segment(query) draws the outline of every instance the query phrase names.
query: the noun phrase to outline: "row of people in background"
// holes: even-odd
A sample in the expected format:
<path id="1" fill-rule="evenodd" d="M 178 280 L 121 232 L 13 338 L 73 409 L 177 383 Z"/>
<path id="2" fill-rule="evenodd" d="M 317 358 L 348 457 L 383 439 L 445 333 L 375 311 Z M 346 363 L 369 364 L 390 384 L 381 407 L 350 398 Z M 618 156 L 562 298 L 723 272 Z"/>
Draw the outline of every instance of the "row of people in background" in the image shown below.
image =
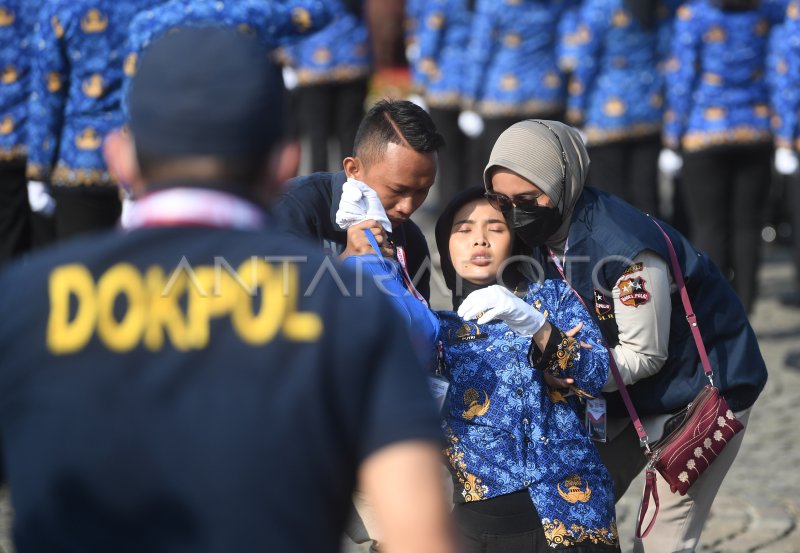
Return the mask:
<path id="1" fill-rule="evenodd" d="M 645 211 L 666 217 L 685 229 L 727 274 L 750 312 L 756 293 L 756 273 L 775 143 L 780 146 L 778 170 L 796 172 L 796 151 L 800 46 L 797 2 L 785 0 L 700 0 L 683 4 L 674 0 L 630 1 L 626 0 L 526 1 L 439 0 L 407 3 L 409 57 L 414 91 L 431 111 L 453 148 L 442 156 L 441 196 L 446 198 L 475 180 L 476 167 L 484 163 L 499 133 L 512 122 L 536 116 L 565 121 L 581 129 L 592 159 L 590 183 L 617 195 Z M 665 202 L 659 186 L 659 167 L 667 176 L 678 177 L 685 158 L 685 166 Z M 478 137 L 470 146 L 468 136 Z"/>
<path id="2" fill-rule="evenodd" d="M 122 100 L 123 85 L 135 70 L 135 52 L 157 30 L 179 21 L 197 25 L 213 19 L 255 33 L 273 49 L 321 28 L 333 18 L 334 0 L 306 0 L 271 2 L 260 0 L 223 1 L 201 0 L 189 3 L 180 0 L 70 1 L 3 0 L 0 4 L 0 71 L 0 188 L 4 197 L 0 214 L 2 245 L 0 262 L 31 247 L 31 212 L 54 216 L 47 237 L 35 242 L 64 239 L 85 231 L 113 227 L 120 218 L 123 203 L 117 181 L 103 159 L 101 146 L 108 133 L 120 127 L 124 119 Z"/>

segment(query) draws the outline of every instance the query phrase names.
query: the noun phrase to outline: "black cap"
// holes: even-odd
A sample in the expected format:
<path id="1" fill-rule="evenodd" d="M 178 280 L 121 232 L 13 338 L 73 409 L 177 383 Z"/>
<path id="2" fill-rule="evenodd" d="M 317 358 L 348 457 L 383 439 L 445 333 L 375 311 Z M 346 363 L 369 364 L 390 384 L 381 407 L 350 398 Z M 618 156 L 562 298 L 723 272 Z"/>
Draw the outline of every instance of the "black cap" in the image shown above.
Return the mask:
<path id="1" fill-rule="evenodd" d="M 161 157 L 173 157 L 187 155 L 252 156 L 265 154 L 271 146 L 283 137 L 284 112 L 283 105 L 284 90 L 279 67 L 270 61 L 270 52 L 257 38 L 229 28 L 210 27 L 206 28 L 176 28 L 156 39 L 140 54 L 136 74 L 132 79 L 128 98 L 131 129 L 134 135 L 137 148 L 143 154 Z"/>

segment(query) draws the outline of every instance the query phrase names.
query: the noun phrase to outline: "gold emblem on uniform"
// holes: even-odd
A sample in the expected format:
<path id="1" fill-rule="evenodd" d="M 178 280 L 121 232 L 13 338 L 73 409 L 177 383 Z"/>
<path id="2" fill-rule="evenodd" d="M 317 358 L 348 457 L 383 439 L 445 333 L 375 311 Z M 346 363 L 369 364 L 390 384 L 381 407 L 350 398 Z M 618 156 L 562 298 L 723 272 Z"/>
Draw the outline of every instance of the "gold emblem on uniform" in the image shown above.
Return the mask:
<path id="1" fill-rule="evenodd" d="M 569 93 L 574 95 L 581 94 L 584 88 L 581 82 L 576 79 L 571 79 L 568 86 Z"/>
<path id="2" fill-rule="evenodd" d="M 108 26 L 108 17 L 103 15 L 98 9 L 92 7 L 81 20 L 81 29 L 88 34 L 104 32 Z"/>
<path id="3" fill-rule="evenodd" d="M 787 17 L 790 19 L 798 19 L 800 16 L 800 4 L 794 3 L 796 2 L 791 2 L 788 7 L 787 12 Z"/>
<path id="4" fill-rule="evenodd" d="M 85 95 L 90 98 L 98 98 L 102 96 L 104 89 L 103 84 L 103 79 L 101 75 L 96 73 L 82 83 L 82 90 Z"/>
<path id="5" fill-rule="evenodd" d="M 516 76 L 512 74 L 506 74 L 501 78 L 500 82 L 500 86 L 502 90 L 507 91 L 513 91 L 517 89 L 519 85 L 519 82 Z"/>
<path id="6" fill-rule="evenodd" d="M 56 72 L 50 72 L 47 76 L 47 88 L 50 93 L 55 93 L 61 90 L 62 84 L 60 75 Z"/>
<path id="7" fill-rule="evenodd" d="M 708 84 L 715 85 L 722 85 L 722 76 L 715 73 L 707 72 L 703 74 L 703 81 Z"/>
<path id="8" fill-rule="evenodd" d="M 650 96 L 650 97 L 649 101 L 651 106 L 657 109 L 662 107 L 663 105 L 663 97 L 660 93 L 655 93 Z"/>
<path id="9" fill-rule="evenodd" d="M 18 73 L 16 69 L 13 65 L 7 65 L 3 71 L 1 79 L 3 84 L 12 84 L 17 81 L 18 77 Z"/>
<path id="10" fill-rule="evenodd" d="M 557 73 L 553 72 L 548 72 L 543 79 L 544 84 L 549 88 L 555 88 L 559 87 L 561 83 L 561 79 Z"/>
<path id="11" fill-rule="evenodd" d="M 60 40 L 64 35 L 64 30 L 62 25 L 57 17 L 58 16 L 51 16 L 51 25 L 53 29 L 55 37 Z"/>
<path id="12" fill-rule="evenodd" d="M 768 106 L 764 104 L 757 104 L 754 108 L 754 113 L 757 117 L 761 118 L 765 118 L 769 116 L 770 111 Z"/>
<path id="13" fill-rule="evenodd" d="M 712 107 L 706 109 L 704 113 L 704 118 L 709 121 L 715 121 L 723 119 L 726 115 L 726 109 L 719 107 Z"/>
<path id="14" fill-rule="evenodd" d="M 131 77 L 135 75 L 136 69 L 137 59 L 137 55 L 135 52 L 131 52 L 125 59 L 123 68 L 125 76 Z"/>
<path id="15" fill-rule="evenodd" d="M 437 12 L 432 14 L 427 18 L 426 23 L 427 27 L 434 30 L 438 30 L 443 27 L 445 18 L 444 18 L 443 14 Z"/>
<path id="16" fill-rule="evenodd" d="M 483 401 L 479 403 L 480 394 L 475 388 L 470 388 L 465 391 L 463 396 L 464 402 L 467 406 L 466 410 L 462 412 L 462 415 L 465 420 L 471 420 L 477 416 L 483 416 L 488 412 L 490 405 L 490 400 L 487 393 L 484 391 L 482 392 L 484 397 Z"/>
<path id="17" fill-rule="evenodd" d="M 560 482 L 556 485 L 560 496 L 566 501 L 572 504 L 579 502 L 584 503 L 590 499 L 592 492 L 587 481 L 585 484 L 585 489 L 582 489 L 584 483 L 578 474 L 574 474 L 565 480 L 564 483 L 567 489 L 566 493 L 560 486 Z"/>
<path id="18" fill-rule="evenodd" d="M 515 33 L 509 33 L 504 36 L 503 41 L 506 47 L 515 48 L 519 46 L 521 42 L 521 38 L 519 34 Z"/>
<path id="19" fill-rule="evenodd" d="M 606 101 L 603 107 L 603 112 L 608 116 L 613 117 L 617 117 L 623 115 L 626 111 L 626 106 L 622 100 L 617 97 L 613 97 Z"/>
<path id="20" fill-rule="evenodd" d="M 312 23 L 312 19 L 307 9 L 300 7 L 296 7 L 292 9 L 292 21 L 297 28 L 302 31 L 307 31 L 311 27 Z"/>
<path id="21" fill-rule="evenodd" d="M 328 63 L 331 59 L 332 55 L 329 49 L 325 48 L 319 48 L 314 51 L 312 58 L 314 62 L 318 64 L 324 64 Z"/>
<path id="22" fill-rule="evenodd" d="M 777 62 L 776 67 L 776 72 L 781 75 L 785 75 L 788 71 L 788 66 L 785 60 L 781 59 Z"/>
<path id="23" fill-rule="evenodd" d="M 427 75 L 431 76 L 437 72 L 438 68 L 436 62 L 431 58 L 426 58 L 421 59 L 419 66 L 421 71 Z"/>
<path id="24" fill-rule="evenodd" d="M 721 27 L 717 26 L 713 26 L 704 34 L 703 38 L 706 43 L 717 43 L 725 41 L 727 37 L 726 32 Z"/>
<path id="25" fill-rule="evenodd" d="M 667 60 L 665 67 L 666 72 L 673 72 L 677 71 L 680 67 L 680 61 L 676 57 L 672 57 Z"/>
<path id="26" fill-rule="evenodd" d="M 692 9 L 685 4 L 678 9 L 677 13 L 677 17 L 682 20 L 688 20 L 692 18 L 693 14 Z"/>
<path id="27" fill-rule="evenodd" d="M 16 18 L 16 14 L 8 8 L 4 7 L 0 7 L 0 27 L 4 27 L 9 26 L 13 24 Z"/>
<path id="28" fill-rule="evenodd" d="M 82 150 L 94 150 L 99 148 L 102 142 L 101 138 L 95 129 L 87 126 L 75 139 L 75 143 L 78 148 Z"/>
<path id="29" fill-rule="evenodd" d="M 11 116 L 7 115 L 7 116 L 3 118 L 0 122 L 0 134 L 7 135 L 14 131 L 14 121 Z"/>
<path id="30" fill-rule="evenodd" d="M 625 10 L 616 10 L 612 17 L 612 25 L 615 27 L 625 27 L 629 25 L 631 21 L 630 17 Z"/>
<path id="31" fill-rule="evenodd" d="M 769 32 L 770 28 L 768 21 L 762 19 L 756 23 L 754 28 L 754 32 L 756 36 L 765 36 Z"/>

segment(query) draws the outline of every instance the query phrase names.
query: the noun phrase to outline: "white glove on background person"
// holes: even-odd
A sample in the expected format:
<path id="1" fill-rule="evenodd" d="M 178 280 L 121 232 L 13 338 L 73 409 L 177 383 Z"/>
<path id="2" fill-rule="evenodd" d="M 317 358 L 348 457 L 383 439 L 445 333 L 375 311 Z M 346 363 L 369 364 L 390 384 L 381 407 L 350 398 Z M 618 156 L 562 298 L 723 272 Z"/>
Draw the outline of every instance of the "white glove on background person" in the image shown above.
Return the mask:
<path id="1" fill-rule="evenodd" d="M 792 149 L 784 147 L 778 147 L 775 154 L 774 164 L 776 171 L 782 175 L 790 175 L 795 173 L 798 169 L 799 164 L 797 154 Z"/>
<path id="2" fill-rule="evenodd" d="M 484 122 L 482 117 L 477 112 L 470 110 L 460 112 L 458 119 L 458 125 L 462 132 L 469 137 L 474 138 L 480 135 L 484 129 Z"/>
<path id="3" fill-rule="evenodd" d="M 29 204 L 32 211 L 46 217 L 51 217 L 54 213 L 56 205 L 55 199 L 51 196 L 46 185 L 39 181 L 28 181 L 27 185 L 27 189 Z"/>
<path id="4" fill-rule="evenodd" d="M 120 217 L 119 224 L 122 229 L 126 229 L 130 228 L 132 220 L 132 215 L 134 207 L 136 202 L 130 197 L 125 197 L 122 201 L 122 208 Z"/>
<path id="5" fill-rule="evenodd" d="M 367 220 L 376 220 L 388 234 L 392 232 L 392 227 L 377 193 L 366 184 L 353 178 L 348 178 L 343 187 L 343 191 L 335 218 L 337 225 L 344 229 Z"/>
<path id="6" fill-rule="evenodd" d="M 683 165 L 683 157 L 673 150 L 665 148 L 661 150 L 658 160 L 658 167 L 661 172 L 670 177 L 673 177 L 679 174 Z"/>
<path id="7" fill-rule="evenodd" d="M 428 110 L 427 102 L 425 100 L 422 95 L 416 94 L 410 94 L 407 100 L 415 104 L 424 110 Z"/>
<path id="8" fill-rule="evenodd" d="M 545 316 L 506 288 L 499 285 L 493 285 L 473 292 L 464 299 L 457 312 L 460 317 L 466 320 L 478 318 L 477 323 L 484 324 L 494 319 L 503 320 L 514 332 L 523 336 L 532 336 L 543 327 L 547 320 Z"/>
<path id="9" fill-rule="evenodd" d="M 283 82 L 286 90 L 290 91 L 297 87 L 299 83 L 299 78 L 297 72 L 292 68 L 288 66 L 282 66 L 282 72 Z"/>

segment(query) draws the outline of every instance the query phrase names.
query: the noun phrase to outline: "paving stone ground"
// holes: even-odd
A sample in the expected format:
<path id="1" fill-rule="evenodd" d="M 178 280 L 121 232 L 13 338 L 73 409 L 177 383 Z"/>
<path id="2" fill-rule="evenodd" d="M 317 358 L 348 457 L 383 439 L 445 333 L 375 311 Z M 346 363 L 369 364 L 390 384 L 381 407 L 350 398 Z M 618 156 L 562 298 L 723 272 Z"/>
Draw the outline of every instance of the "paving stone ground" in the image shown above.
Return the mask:
<path id="1" fill-rule="evenodd" d="M 786 251 L 771 247 L 766 253 L 760 272 L 760 295 L 752 319 L 770 374 L 768 384 L 750 416 L 749 426 L 737 459 L 721 488 L 705 527 L 699 553 L 800 553 L 800 531 L 798 524 L 800 511 L 800 370 L 787 365 L 786 361 L 790 354 L 800 351 L 800 308 L 784 305 L 780 299 L 796 291 L 793 269 Z M 642 481 L 636 481 L 618 505 L 619 528 L 625 553 L 630 551 L 629 543 L 633 535 L 633 521 L 642 491 Z M 0 553 L 13 553 L 10 538 L 11 516 L 6 490 L 0 489 Z M 434 282 L 433 308 L 447 308 L 447 298 Z M 362 553 L 365 549 L 345 544 L 342 553 Z M 429 235 L 429 244 L 435 243 Z"/>

